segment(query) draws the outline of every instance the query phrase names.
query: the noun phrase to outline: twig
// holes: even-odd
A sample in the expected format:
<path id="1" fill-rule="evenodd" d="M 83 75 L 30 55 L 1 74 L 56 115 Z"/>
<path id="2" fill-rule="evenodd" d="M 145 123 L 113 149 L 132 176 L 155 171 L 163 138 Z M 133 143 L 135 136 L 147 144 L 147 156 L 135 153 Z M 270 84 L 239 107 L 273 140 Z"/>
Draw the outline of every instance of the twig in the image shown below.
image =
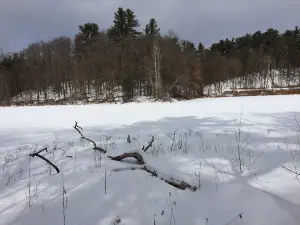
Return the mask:
<path id="1" fill-rule="evenodd" d="M 225 224 L 227 225 L 231 224 L 238 216 L 241 220 L 243 217 L 243 213 L 239 213 L 241 214 L 236 215 L 232 220 Z"/>
<path id="2" fill-rule="evenodd" d="M 95 141 L 94 141 L 90 139 L 85 137 L 79 129 L 83 130 L 83 128 L 79 126 L 78 127 L 78 122 L 75 121 L 75 124 L 74 129 L 76 129 L 80 135 L 82 139 L 84 139 L 90 142 L 94 145 L 94 148 L 92 149 L 97 150 L 101 152 L 106 153 L 107 151 L 101 148 L 96 145 Z"/>
<path id="3" fill-rule="evenodd" d="M 43 148 L 45 149 L 42 149 L 39 151 L 35 153 L 35 152 L 32 154 L 38 154 L 42 152 L 42 151 L 46 151 L 47 153 L 47 148 Z"/>
<path id="4" fill-rule="evenodd" d="M 146 147 L 145 149 L 143 145 L 142 151 L 143 150 L 145 153 L 151 146 L 152 148 L 152 145 L 154 141 L 154 137 L 153 135 L 151 140 Z"/>
<path id="5" fill-rule="evenodd" d="M 44 149 L 36 153 L 29 154 L 29 156 L 34 157 L 36 156 L 40 158 L 45 161 L 54 168 L 57 172 L 58 174 L 60 172 L 57 166 L 55 165 L 50 161 L 38 153 L 47 149 Z"/>
<path id="6" fill-rule="evenodd" d="M 173 83 L 169 89 L 169 92 L 174 86 L 174 85 L 178 83 L 179 77 L 173 82 Z M 180 82 L 179 81 L 179 83 L 180 83 Z"/>
<path id="7" fill-rule="evenodd" d="M 300 176 L 300 173 L 298 173 L 294 171 L 293 171 L 290 169 L 284 166 L 281 167 L 283 168 L 295 174 L 296 174 L 296 178 L 298 176 Z"/>

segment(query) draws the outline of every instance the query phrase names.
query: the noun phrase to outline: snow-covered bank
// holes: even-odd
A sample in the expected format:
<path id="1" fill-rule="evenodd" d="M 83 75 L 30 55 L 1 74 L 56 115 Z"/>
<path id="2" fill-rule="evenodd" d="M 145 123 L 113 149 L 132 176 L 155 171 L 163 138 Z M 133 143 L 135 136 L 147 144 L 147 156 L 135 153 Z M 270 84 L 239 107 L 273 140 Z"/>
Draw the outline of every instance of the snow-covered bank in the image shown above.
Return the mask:
<path id="1" fill-rule="evenodd" d="M 259 90 L 279 91 L 280 90 L 300 90 L 300 71 L 299 69 L 295 71 L 295 75 L 288 75 L 288 73 L 284 74 L 284 73 L 277 70 L 273 70 L 266 72 L 265 76 L 257 74 L 257 75 L 252 74 L 247 76 L 234 78 L 226 80 L 209 85 L 204 88 L 204 95 L 212 97 L 223 96 L 231 96 L 230 92 L 235 91 L 239 92 Z M 247 96 L 253 96 L 251 93 Z"/>
<path id="2" fill-rule="evenodd" d="M 122 224 L 133 225 L 154 224 L 225 224 L 233 220 L 232 224 L 280 224 L 297 225 L 300 220 L 300 184 L 293 174 L 283 168 L 283 166 L 294 170 L 300 157 L 298 127 L 295 119 L 300 119 L 300 96 L 278 96 L 200 99 L 171 103 L 142 103 L 86 105 L 0 108 L 0 162 L 1 166 L 0 189 L 0 224 L 20 224 L 24 225 L 45 224 L 63 224 L 63 184 L 65 191 L 65 223 L 72 225 L 85 224 L 110 225 L 118 215 Z M 200 189 L 195 192 L 177 189 L 143 171 L 137 170 L 113 171 L 114 169 L 133 166 L 134 161 L 114 162 L 91 150 L 92 146 L 79 140 L 79 134 L 72 128 L 74 121 L 78 121 L 87 137 L 91 138 L 108 151 L 107 155 L 113 156 L 142 147 L 154 136 L 155 140 L 152 147 L 147 154 L 147 163 L 165 176 L 172 175 L 198 185 L 200 176 Z M 62 172 L 58 174 L 39 158 L 30 158 L 30 178 L 28 153 L 47 146 L 49 151 L 42 154 L 60 168 Z M 31 182 L 30 194 L 33 207 L 28 207 L 28 183 Z M 105 195 L 105 169 L 107 180 L 107 190 Z"/>

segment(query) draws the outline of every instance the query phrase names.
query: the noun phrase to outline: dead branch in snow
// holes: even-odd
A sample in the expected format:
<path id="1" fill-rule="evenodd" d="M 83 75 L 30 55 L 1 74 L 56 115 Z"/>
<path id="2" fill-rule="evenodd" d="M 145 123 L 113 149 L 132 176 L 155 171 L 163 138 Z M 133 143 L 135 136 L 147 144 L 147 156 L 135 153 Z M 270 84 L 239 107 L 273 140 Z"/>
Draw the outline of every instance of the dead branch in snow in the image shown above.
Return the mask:
<path id="1" fill-rule="evenodd" d="M 133 170 L 140 169 L 152 174 L 152 176 L 160 178 L 162 180 L 170 185 L 182 190 L 191 189 L 189 190 L 196 191 L 198 187 L 188 184 L 187 182 L 171 177 L 166 178 L 160 175 L 160 173 L 146 164 L 142 156 L 137 152 L 132 152 L 130 153 L 125 153 L 121 155 L 113 157 L 109 156 L 108 157 L 113 160 L 118 161 L 120 161 L 127 158 L 134 158 L 136 159 L 139 166 L 134 167 L 132 166 L 128 168 L 116 169 L 113 171 Z"/>
<path id="2" fill-rule="evenodd" d="M 44 148 L 40 150 L 37 152 L 32 153 L 34 154 L 38 154 L 44 151 L 48 152 L 48 149 L 46 148 Z"/>
<path id="3" fill-rule="evenodd" d="M 151 140 L 145 148 L 144 149 L 144 145 L 142 149 L 145 153 L 151 146 L 152 148 L 152 145 L 154 141 L 154 137 L 153 135 Z"/>
<path id="4" fill-rule="evenodd" d="M 115 168 L 110 171 L 114 172 L 117 172 L 129 170 L 133 170 L 142 169 L 143 165 L 134 165 L 132 166 L 123 167 L 119 168 Z"/>
<path id="5" fill-rule="evenodd" d="M 92 149 L 97 150 L 103 153 L 104 153 L 108 152 L 102 148 L 98 147 L 95 142 L 96 141 L 94 141 L 90 139 L 85 137 L 80 130 L 83 130 L 83 128 L 79 126 L 78 127 L 78 122 L 75 121 L 75 124 L 74 129 L 76 129 L 80 135 L 82 139 L 84 139 L 90 142 L 94 145 L 94 148 Z"/>
<path id="6" fill-rule="evenodd" d="M 281 167 L 283 168 L 290 172 L 295 174 L 297 178 L 299 175 L 300 177 L 300 173 L 298 173 L 284 166 Z"/>
<path id="7" fill-rule="evenodd" d="M 130 152 L 132 153 L 125 153 L 121 155 L 114 157 L 108 156 L 108 158 L 109 158 L 116 161 L 120 161 L 126 158 L 135 158 L 138 162 L 139 165 L 144 165 L 145 163 L 143 158 L 139 153 L 135 152 Z"/>
<path id="8" fill-rule="evenodd" d="M 232 224 L 237 218 L 242 219 L 243 217 L 243 213 L 240 213 L 236 215 L 232 220 L 225 224 L 227 225 Z"/>
<path id="9" fill-rule="evenodd" d="M 41 150 L 40 151 L 29 154 L 29 156 L 34 157 L 36 156 L 40 158 L 45 161 L 54 168 L 57 172 L 58 174 L 60 171 L 56 165 L 55 165 L 50 161 L 38 153 L 41 153 L 43 151 L 47 151 L 47 148 L 45 148 Z"/>

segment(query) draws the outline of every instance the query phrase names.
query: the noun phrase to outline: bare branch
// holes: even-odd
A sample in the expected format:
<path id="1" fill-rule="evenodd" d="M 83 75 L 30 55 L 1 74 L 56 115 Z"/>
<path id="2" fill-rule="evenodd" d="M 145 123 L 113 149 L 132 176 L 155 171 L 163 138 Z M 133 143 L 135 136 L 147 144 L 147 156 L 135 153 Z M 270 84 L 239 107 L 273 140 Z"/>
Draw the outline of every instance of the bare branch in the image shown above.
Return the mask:
<path id="1" fill-rule="evenodd" d="M 55 165 L 50 161 L 38 153 L 45 150 L 47 150 L 47 147 L 46 149 L 42 149 L 42 150 L 36 153 L 30 154 L 29 155 L 29 156 L 34 157 L 36 156 L 40 158 L 45 161 L 54 168 L 57 172 L 58 174 L 60 171 L 56 165 Z"/>
<path id="2" fill-rule="evenodd" d="M 94 141 L 90 139 L 85 137 L 80 130 L 80 129 L 83 130 L 83 128 L 79 126 L 78 127 L 78 122 L 75 121 L 75 124 L 74 129 L 76 129 L 80 135 L 82 139 L 84 139 L 90 142 L 94 145 L 94 148 L 92 149 L 97 150 L 103 153 L 104 153 L 108 152 L 102 148 L 98 147 Z"/>
<path id="3" fill-rule="evenodd" d="M 181 83 L 177 81 L 179 80 L 179 76 L 173 83 L 170 87 L 168 91 L 170 91 L 174 86 L 175 85 L 178 83 Z"/>
<path id="4" fill-rule="evenodd" d="M 225 224 L 228 225 L 233 223 L 231 222 L 233 222 L 239 217 L 241 220 L 243 217 L 243 213 L 239 213 L 241 214 L 237 214 L 232 220 Z"/>
<path id="5" fill-rule="evenodd" d="M 47 152 L 48 151 L 47 148 L 43 148 L 45 149 L 42 149 L 35 153 L 35 152 L 32 154 L 38 154 L 42 152 L 42 151 L 46 151 Z"/>
<path id="6" fill-rule="evenodd" d="M 293 171 L 290 169 L 284 166 L 281 167 L 291 172 L 292 174 L 293 172 L 296 176 L 300 176 L 300 173 L 298 173 L 294 171 Z"/>
<path id="7" fill-rule="evenodd" d="M 152 145 L 154 141 L 154 137 L 153 135 L 151 140 L 146 147 L 145 149 L 143 145 L 142 151 L 143 150 L 145 153 L 151 146 L 152 148 Z"/>

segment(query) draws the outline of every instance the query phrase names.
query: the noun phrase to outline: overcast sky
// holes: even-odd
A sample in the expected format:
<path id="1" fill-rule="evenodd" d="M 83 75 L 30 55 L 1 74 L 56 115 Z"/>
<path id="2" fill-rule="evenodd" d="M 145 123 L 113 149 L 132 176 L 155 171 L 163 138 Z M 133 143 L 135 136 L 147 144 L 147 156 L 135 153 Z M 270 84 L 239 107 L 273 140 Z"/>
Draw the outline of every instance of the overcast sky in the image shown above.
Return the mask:
<path id="1" fill-rule="evenodd" d="M 73 37 L 78 30 L 78 25 L 87 22 L 96 22 L 100 29 L 105 29 L 112 25 L 113 14 L 118 7 L 131 8 L 136 14 L 142 27 L 146 24 L 151 17 L 157 19 L 162 32 L 166 34 L 169 29 L 175 30 L 181 38 L 191 40 L 196 44 L 200 41 L 207 46 L 214 42 L 227 37 L 229 38 L 258 30 L 266 30 L 269 26 L 280 30 L 291 29 L 296 25 L 300 25 L 300 0 L 0 0 L 0 47 L 4 52 L 20 50 L 25 47 L 30 43 L 42 40 L 46 40 L 60 36 L 68 36 Z"/>

